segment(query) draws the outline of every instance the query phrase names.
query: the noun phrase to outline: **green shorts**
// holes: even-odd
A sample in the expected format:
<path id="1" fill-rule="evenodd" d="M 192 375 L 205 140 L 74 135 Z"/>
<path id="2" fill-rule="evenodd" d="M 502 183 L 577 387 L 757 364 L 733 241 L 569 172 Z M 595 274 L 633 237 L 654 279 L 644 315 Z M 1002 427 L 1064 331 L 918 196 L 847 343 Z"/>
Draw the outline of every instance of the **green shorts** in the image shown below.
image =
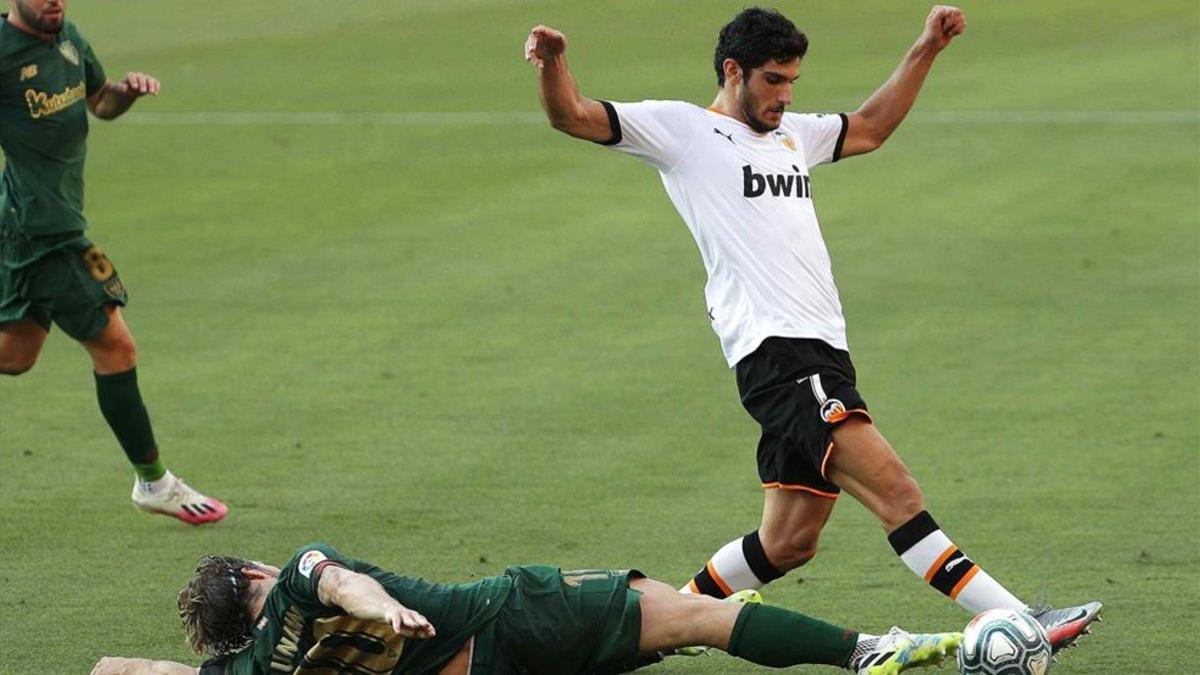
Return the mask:
<path id="1" fill-rule="evenodd" d="M 0 238 L 0 324 L 30 318 L 49 330 L 53 322 L 74 339 L 82 341 L 94 338 L 109 322 L 104 306 L 110 303 L 126 305 L 127 295 L 120 277 L 103 251 L 80 233 L 67 233 L 43 239 L 34 245 L 46 248 L 45 253 L 31 262 L 19 265 L 8 262 L 20 258 L 15 249 L 30 247 L 30 241 L 8 237 Z"/>
<path id="2" fill-rule="evenodd" d="M 644 576 L 638 571 L 588 570 L 563 571 L 549 566 L 513 566 L 505 571 L 514 581 L 513 590 L 497 617 L 476 634 L 470 675 L 545 674 L 597 674 L 626 672 L 646 663 L 637 657 L 641 625 L 640 592 L 629 588 L 629 581 Z"/>

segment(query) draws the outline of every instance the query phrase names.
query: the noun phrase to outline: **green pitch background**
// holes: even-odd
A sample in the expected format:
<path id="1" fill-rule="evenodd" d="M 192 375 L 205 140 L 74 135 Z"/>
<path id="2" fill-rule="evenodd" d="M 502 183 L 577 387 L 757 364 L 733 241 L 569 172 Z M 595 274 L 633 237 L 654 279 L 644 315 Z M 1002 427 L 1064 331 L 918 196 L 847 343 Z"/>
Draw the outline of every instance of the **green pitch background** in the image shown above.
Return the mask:
<path id="1" fill-rule="evenodd" d="M 106 4 L 75 1 L 69 10 L 114 76 L 138 68 L 161 77 L 164 93 L 119 122 L 93 124 L 87 214 L 133 295 L 127 316 L 140 345 L 140 377 L 166 460 L 178 474 L 231 505 L 226 522 L 199 529 L 137 513 L 127 501 L 132 476 L 96 408 L 87 356 L 56 330 L 33 373 L 0 381 L 0 673 L 83 673 L 102 654 L 189 659 L 175 620 L 174 595 L 202 553 L 218 551 L 282 562 L 296 546 L 318 538 L 395 570 L 452 581 L 497 572 L 513 561 L 638 568 L 680 584 L 722 543 L 756 527 L 761 501 L 752 459 L 756 435 L 705 319 L 700 258 L 650 167 L 557 134 L 525 113 L 538 111 L 534 73 L 520 58 L 527 29 L 541 21 L 568 32 L 571 62 L 586 94 L 613 99 L 681 98 L 707 105 L 713 94 L 712 41 L 742 2 L 545 2 L 437 0 L 379 2 L 126 0 Z M 845 305 L 862 387 L 879 424 L 919 477 L 932 512 L 964 549 L 1029 602 L 1105 601 L 1107 623 L 1053 669 L 1055 673 L 1176 673 L 1193 669 L 1200 597 L 1200 231 L 1198 7 L 1185 2 L 965 2 L 970 29 L 939 60 L 912 117 L 880 153 L 816 171 L 814 190 Z M 866 511 L 847 497 L 835 512 L 816 561 L 767 588 L 768 600 L 863 629 L 956 629 L 969 618 L 902 567 Z M 852 110 L 885 79 L 922 26 L 926 2 L 797 3 L 779 2 L 812 39 L 795 109 Z M 657 666 L 655 672 L 758 672 L 719 655 Z M 186 118 L 169 113 L 272 112 L 279 118 Z M 307 122 L 293 112 L 364 113 Z M 441 112 L 485 113 L 460 125 L 438 117 Z M 428 111 L 429 119 L 371 114 Z M 1091 117 L 1054 117 L 1064 111 L 1098 111 Z"/>

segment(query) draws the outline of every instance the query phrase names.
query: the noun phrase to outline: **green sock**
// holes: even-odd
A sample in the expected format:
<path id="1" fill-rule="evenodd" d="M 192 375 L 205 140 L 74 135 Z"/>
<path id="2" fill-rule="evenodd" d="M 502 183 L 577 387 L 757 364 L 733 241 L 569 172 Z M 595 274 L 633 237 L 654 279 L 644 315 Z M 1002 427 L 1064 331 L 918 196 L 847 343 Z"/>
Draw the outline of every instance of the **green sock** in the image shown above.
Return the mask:
<path id="1" fill-rule="evenodd" d="M 845 667 L 857 643 L 858 632 L 838 627 L 793 611 L 769 605 L 746 604 L 738 616 L 731 637 L 728 651 L 730 655 L 761 665 L 772 667 L 785 667 L 800 664 L 827 664 Z"/>
<path id="2" fill-rule="evenodd" d="M 164 463 L 160 458 L 148 463 L 133 463 L 134 470 L 141 481 L 148 482 L 153 482 L 163 477 L 167 471 Z"/>
<path id="3" fill-rule="evenodd" d="M 146 481 L 157 480 L 165 474 L 166 469 L 159 456 L 148 413 L 140 395 L 135 368 L 125 372 L 105 375 L 95 374 L 98 403 L 101 411 L 140 479 Z"/>

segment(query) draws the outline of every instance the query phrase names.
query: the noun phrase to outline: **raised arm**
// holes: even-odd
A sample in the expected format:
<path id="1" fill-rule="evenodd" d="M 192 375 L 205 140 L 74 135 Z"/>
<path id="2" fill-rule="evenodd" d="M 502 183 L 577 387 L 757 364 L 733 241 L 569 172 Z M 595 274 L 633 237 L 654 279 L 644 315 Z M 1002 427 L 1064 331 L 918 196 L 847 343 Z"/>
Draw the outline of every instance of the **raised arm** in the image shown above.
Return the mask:
<path id="1" fill-rule="evenodd" d="M 317 589 L 318 599 L 325 605 L 339 607 L 351 615 L 361 619 L 390 623 L 396 633 L 412 638 L 433 638 L 436 634 L 434 627 L 423 615 L 402 605 L 388 594 L 384 588 L 372 577 L 333 565 L 323 567 Z"/>
<path id="2" fill-rule="evenodd" d="M 538 68 L 540 100 L 550 122 L 554 128 L 574 137 L 602 143 L 612 140 L 613 132 L 606 110 L 600 102 L 582 96 L 566 63 L 565 52 L 567 40 L 563 33 L 554 29 L 539 25 L 532 30 L 525 44 L 525 59 Z"/>
<path id="3" fill-rule="evenodd" d="M 853 113 L 847 116 L 849 124 L 841 156 L 846 157 L 870 152 L 881 146 L 903 120 L 911 108 L 936 57 L 954 38 L 966 29 L 964 13 L 959 8 L 941 5 L 933 7 L 927 18 L 923 33 L 907 53 L 901 63 L 886 82 Z"/>
<path id="4" fill-rule="evenodd" d="M 158 661 L 136 658 L 104 657 L 92 668 L 91 675 L 195 675 L 199 672 L 198 668 L 168 661 Z"/>
<path id="5" fill-rule="evenodd" d="M 95 116 L 101 119 L 111 120 L 125 113 L 139 97 L 146 95 L 157 95 L 162 87 L 157 79 L 145 73 L 130 72 L 119 82 L 107 82 L 87 99 L 88 107 Z"/>

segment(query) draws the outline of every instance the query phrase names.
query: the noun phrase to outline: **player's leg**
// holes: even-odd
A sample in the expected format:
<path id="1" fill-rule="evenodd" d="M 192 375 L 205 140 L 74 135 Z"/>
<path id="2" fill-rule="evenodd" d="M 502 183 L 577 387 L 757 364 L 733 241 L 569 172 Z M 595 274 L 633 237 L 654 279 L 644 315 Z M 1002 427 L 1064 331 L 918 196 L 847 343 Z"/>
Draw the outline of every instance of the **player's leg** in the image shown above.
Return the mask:
<path id="1" fill-rule="evenodd" d="M 815 555 L 820 534 L 829 517 L 836 502 L 831 498 L 796 489 L 769 488 L 764 491 L 764 509 L 759 529 L 729 542 L 720 548 L 684 588 L 681 592 L 725 598 L 741 590 L 756 590 L 811 560 Z"/>
<path id="2" fill-rule="evenodd" d="M 828 467 L 829 477 L 868 508 L 881 522 L 895 551 L 909 568 L 933 587 L 972 612 L 995 608 L 1007 608 L 1023 611 L 1028 607 L 992 578 L 955 546 L 925 510 L 922 494 L 916 482 L 890 445 L 869 420 L 854 418 L 846 420 L 833 430 L 834 447 Z"/>
<path id="3" fill-rule="evenodd" d="M 48 330 L 45 325 L 31 318 L 25 318 L 0 324 L 0 374 L 16 376 L 28 371 L 34 366 L 48 335 Z"/>
<path id="4" fill-rule="evenodd" d="M 137 475 L 131 498 L 139 509 L 172 516 L 192 524 L 202 524 L 223 519 L 228 508 L 220 501 L 199 493 L 167 470 L 160 456 L 148 411 L 143 401 L 137 379 L 137 351 L 133 336 L 117 304 L 111 301 L 102 305 L 103 325 L 95 334 L 80 341 L 92 358 L 98 402 L 103 415 L 125 452 Z"/>
<path id="5" fill-rule="evenodd" d="M 81 341 L 92 360 L 98 403 L 103 416 L 121 445 L 139 478 L 145 482 L 157 481 L 165 475 L 166 469 L 159 455 L 149 415 L 143 402 L 137 382 L 137 354 L 134 339 L 117 305 L 110 303 L 102 306 L 103 324 L 95 334 Z"/>
<path id="6" fill-rule="evenodd" d="M 865 505 L 880 521 L 888 534 L 889 541 L 906 566 L 930 585 L 973 613 L 995 608 L 1007 608 L 1031 612 L 1046 628 L 1055 651 L 1075 642 L 1099 616 L 1101 604 L 1097 602 L 1062 609 L 1042 608 L 1032 610 L 983 570 L 952 543 L 925 509 L 922 494 L 916 482 L 891 446 L 870 421 L 854 417 L 845 421 L 833 431 L 834 447 L 829 464 L 828 475 L 832 480 Z"/>
<path id="7" fill-rule="evenodd" d="M 0 374 L 16 376 L 28 371 L 34 366 L 48 335 L 51 322 L 47 308 L 38 296 L 36 280 L 42 264 L 36 262 L 14 269 L 0 263 Z M 7 256 L 4 250 L 7 244 L 4 238 L 0 236 L 0 252 Z"/>
<path id="8" fill-rule="evenodd" d="M 69 335 L 80 343 L 92 358 L 98 403 L 104 417 L 135 470 L 136 478 L 132 496 L 135 505 L 144 510 L 171 515 L 194 525 L 222 519 L 228 510 L 221 502 L 198 493 L 168 471 L 160 458 L 149 415 L 141 395 L 137 377 L 137 350 L 133 337 L 119 307 L 128 302 L 124 285 L 112 264 L 102 250 L 83 237 L 77 242 L 55 253 L 43 269 L 42 286 L 54 290 L 51 318 Z"/>
<path id="9" fill-rule="evenodd" d="M 765 555 L 770 564 L 783 574 L 805 564 L 816 556 L 819 537 L 827 522 L 836 503 L 835 499 L 803 490 L 781 488 L 764 490 L 764 507 L 759 533 Z"/>
<path id="10" fill-rule="evenodd" d="M 670 651 L 685 645 L 701 644 L 726 651 L 736 657 L 764 666 L 784 667 L 802 664 L 829 664 L 872 675 L 899 672 L 908 668 L 936 662 L 955 649 L 962 637 L 957 633 L 914 635 L 898 632 L 883 636 L 866 635 L 782 608 L 756 604 L 736 605 L 705 596 L 681 594 L 668 585 L 648 579 L 630 581 L 630 588 L 640 593 L 641 627 L 638 652 L 646 656 Z"/>
<path id="11" fill-rule="evenodd" d="M 763 518 L 759 529 L 728 543 L 718 550 L 682 591 L 724 597 L 741 590 L 756 589 L 811 560 L 816 553 L 818 540 L 840 490 L 821 471 L 829 452 L 829 422 L 822 417 L 823 391 L 814 368 L 830 359 L 824 352 L 832 349 L 806 341 L 771 338 L 737 365 L 736 373 L 743 406 L 763 428 L 756 454 L 759 478 L 765 490 Z"/>

